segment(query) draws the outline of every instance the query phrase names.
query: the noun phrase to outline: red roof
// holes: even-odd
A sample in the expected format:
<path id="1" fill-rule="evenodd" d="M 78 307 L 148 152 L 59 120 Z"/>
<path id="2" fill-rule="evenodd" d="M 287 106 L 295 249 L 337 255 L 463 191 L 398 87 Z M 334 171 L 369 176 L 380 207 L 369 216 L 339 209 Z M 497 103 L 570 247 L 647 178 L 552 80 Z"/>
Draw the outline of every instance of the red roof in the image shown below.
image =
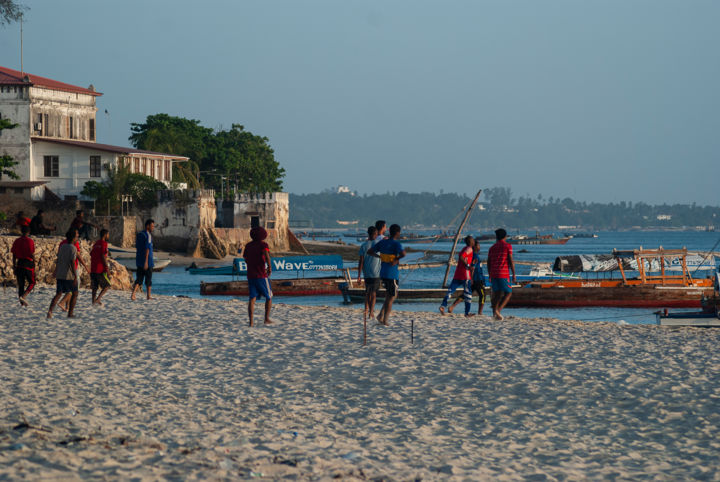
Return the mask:
<path id="1" fill-rule="evenodd" d="M 30 138 L 35 142 L 39 141 L 55 143 L 72 146 L 97 150 L 101 151 L 118 153 L 123 154 L 142 154 L 150 156 L 158 156 L 167 157 L 175 159 L 189 159 L 189 157 L 177 155 L 144 150 L 127 147 L 116 146 L 85 141 L 59 139 L 34 136 Z"/>
<path id="2" fill-rule="evenodd" d="M 101 96 L 103 94 L 89 89 L 57 81 L 43 77 L 15 70 L 0 66 L 0 85 L 32 85 L 53 90 L 97 96 Z M 29 82 L 25 82 L 24 77 L 29 78 Z"/>

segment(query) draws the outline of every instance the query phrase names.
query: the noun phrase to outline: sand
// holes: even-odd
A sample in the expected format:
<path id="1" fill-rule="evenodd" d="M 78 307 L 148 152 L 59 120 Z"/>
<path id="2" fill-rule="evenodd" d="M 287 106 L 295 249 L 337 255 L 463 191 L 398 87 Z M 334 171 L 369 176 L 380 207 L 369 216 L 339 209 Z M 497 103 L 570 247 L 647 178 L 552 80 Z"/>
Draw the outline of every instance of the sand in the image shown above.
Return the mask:
<path id="1" fill-rule="evenodd" d="M 0 300 L 0 479 L 229 479 L 248 478 L 320 480 L 338 477 L 348 480 L 615 479 L 657 478 L 662 479 L 720 479 L 720 331 L 511 318 L 505 321 L 428 313 L 393 313 L 390 328 L 369 324 L 368 346 L 362 347 L 362 313 L 354 309 L 275 305 L 273 326 L 246 327 L 246 302 L 159 297 L 153 301 L 129 302 L 127 293 L 108 292 L 105 307 L 89 307 L 89 292 L 82 291 L 75 320 L 58 315 L 47 321 L 44 314 L 52 294 L 48 288 L 39 288 L 30 296 L 31 308 L 18 309 L 11 289 Z M 410 321 L 415 321 L 415 344 L 410 343 Z"/>

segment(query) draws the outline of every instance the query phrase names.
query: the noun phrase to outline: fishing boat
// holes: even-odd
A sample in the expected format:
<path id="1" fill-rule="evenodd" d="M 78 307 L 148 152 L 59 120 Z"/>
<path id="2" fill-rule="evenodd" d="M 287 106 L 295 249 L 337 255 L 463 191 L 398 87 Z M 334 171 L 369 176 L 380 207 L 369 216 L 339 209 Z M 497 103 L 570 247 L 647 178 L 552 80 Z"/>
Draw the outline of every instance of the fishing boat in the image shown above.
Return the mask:
<path id="1" fill-rule="evenodd" d="M 688 256 L 686 248 L 675 250 L 645 250 L 641 248 L 633 250 L 613 250 L 612 255 L 592 255 L 557 257 L 553 269 L 560 272 L 572 271 L 605 272 L 619 271 L 622 277 L 613 279 L 599 278 L 561 279 L 553 281 L 532 281 L 514 290 L 508 306 L 541 307 L 581 307 L 594 306 L 617 307 L 666 307 L 670 308 L 699 307 L 703 296 L 713 296 L 713 278 L 693 278 L 688 267 L 695 266 L 699 269 L 704 267 L 714 267 L 714 258 L 698 265 L 698 255 Z M 635 271 L 639 274 L 635 277 L 629 277 L 627 271 Z"/>
<path id="2" fill-rule="evenodd" d="M 706 327 L 720 327 L 720 273 L 716 272 L 713 296 L 708 298 L 704 297 L 701 301 L 702 310 L 694 312 L 674 312 L 670 313 L 667 308 L 661 311 L 656 312 L 656 321 L 658 325 L 665 326 L 674 326 L 678 327 L 683 326 Z"/>
<path id="3" fill-rule="evenodd" d="M 136 258 L 134 254 L 129 256 L 118 256 L 111 258 L 125 266 L 129 270 L 133 272 L 137 270 L 136 262 Z M 158 272 L 162 271 L 166 267 L 171 264 L 171 260 L 168 258 L 154 258 L 154 264 L 153 271 Z"/>
<path id="4" fill-rule="evenodd" d="M 274 296 L 297 296 L 332 295 L 341 293 L 340 285 L 346 282 L 346 276 L 304 276 L 308 274 L 329 271 L 341 271 L 343 267 L 342 257 L 338 255 L 321 255 L 317 256 L 295 256 L 271 258 L 273 273 L 296 274 L 296 278 L 270 278 L 271 286 Z M 233 280 L 218 282 L 201 282 L 200 287 L 201 294 L 209 295 L 243 296 L 249 293 L 247 280 Z M 231 268 L 233 277 L 246 274 L 247 266 L 243 258 L 235 258 Z M 205 272 L 210 275 L 214 272 Z"/>
<path id="5" fill-rule="evenodd" d="M 508 243 L 520 245 L 559 245 L 566 244 L 572 237 L 565 237 L 557 238 L 552 235 L 539 235 L 539 234 L 533 237 L 529 237 L 521 235 L 508 238 Z"/>

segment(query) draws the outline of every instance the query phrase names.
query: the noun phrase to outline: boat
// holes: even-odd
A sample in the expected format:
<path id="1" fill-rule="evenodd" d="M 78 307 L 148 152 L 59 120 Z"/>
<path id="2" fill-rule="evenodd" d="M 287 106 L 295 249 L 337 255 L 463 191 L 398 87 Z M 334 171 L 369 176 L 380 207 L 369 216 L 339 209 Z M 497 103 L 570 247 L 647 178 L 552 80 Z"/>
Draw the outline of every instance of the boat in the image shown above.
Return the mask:
<path id="1" fill-rule="evenodd" d="M 598 234 L 592 233 L 563 233 L 563 236 L 569 238 L 579 238 L 577 239 L 586 238 L 598 238 Z"/>
<path id="2" fill-rule="evenodd" d="M 345 277 L 327 277 L 284 279 L 270 278 L 273 296 L 303 296 L 334 295 L 341 294 L 341 284 L 346 282 Z M 247 296 L 249 292 L 247 280 L 236 280 L 232 281 L 206 283 L 201 281 L 200 288 L 201 295 Z"/>
<path id="3" fill-rule="evenodd" d="M 678 327 L 683 326 L 706 327 L 720 327 L 720 273 L 716 271 L 715 276 L 714 292 L 712 297 L 704 297 L 701 301 L 702 310 L 694 312 L 674 312 L 670 313 L 667 308 L 664 310 L 655 312 L 657 324 L 663 326 L 673 326 Z"/>
<path id="4" fill-rule="evenodd" d="M 522 235 L 518 235 L 508 239 L 508 243 L 520 245 L 559 245 L 566 244 L 572 237 L 565 237 L 557 238 L 552 235 L 537 235 L 533 237 L 529 237 Z"/>
<path id="5" fill-rule="evenodd" d="M 614 259 L 614 264 L 606 262 L 605 255 L 598 255 L 605 263 L 586 266 L 586 271 L 621 271 L 621 277 L 614 279 L 564 277 L 557 273 L 554 279 L 525 280 L 519 277 L 507 307 L 616 307 L 677 308 L 700 307 L 702 298 L 713 297 L 713 280 L 709 278 L 693 279 L 687 266 L 698 263 L 694 257 L 689 264 L 686 250 L 661 250 L 614 250 L 610 258 Z M 438 300 L 443 298 L 446 292 L 445 288 L 411 289 L 399 288 L 398 301 Z M 347 300 L 363 300 L 363 292 L 349 285 L 342 293 Z M 566 269 L 570 265 L 563 262 L 562 257 L 558 257 L 555 262 L 554 271 L 561 265 Z M 628 277 L 626 270 L 639 270 L 639 276 L 634 278 Z M 657 276 L 650 275 L 651 268 L 657 268 L 662 273 Z M 714 265 L 713 259 L 697 267 Z M 379 290 L 377 298 L 384 298 L 384 290 Z M 679 275 L 667 274 L 676 270 L 682 271 Z M 486 295 L 491 294 L 488 286 Z"/>
<path id="6" fill-rule="evenodd" d="M 123 256 L 113 257 L 113 259 L 124 266 L 129 270 L 133 272 L 137 270 L 135 254 L 130 256 Z M 158 272 L 162 271 L 166 267 L 171 263 L 171 259 L 167 258 L 154 258 L 154 264 L 153 271 Z"/>
<path id="7" fill-rule="evenodd" d="M 341 284 L 346 283 L 349 276 L 349 269 L 344 276 L 317 276 L 290 278 L 271 278 L 271 286 L 274 296 L 305 296 L 333 294 L 341 294 Z M 274 273 L 288 273 L 295 272 L 297 275 L 327 271 L 343 271 L 343 264 L 342 257 L 338 255 L 320 255 L 316 256 L 304 256 L 270 257 Z M 200 289 L 202 295 L 220 295 L 239 296 L 248 295 L 248 285 L 247 280 L 234 280 L 219 282 L 201 282 Z M 235 258 L 231 267 L 217 267 L 215 271 L 206 271 L 193 274 L 216 274 L 220 272 L 217 268 L 230 269 L 232 277 L 246 275 L 247 267 L 244 258 Z"/>

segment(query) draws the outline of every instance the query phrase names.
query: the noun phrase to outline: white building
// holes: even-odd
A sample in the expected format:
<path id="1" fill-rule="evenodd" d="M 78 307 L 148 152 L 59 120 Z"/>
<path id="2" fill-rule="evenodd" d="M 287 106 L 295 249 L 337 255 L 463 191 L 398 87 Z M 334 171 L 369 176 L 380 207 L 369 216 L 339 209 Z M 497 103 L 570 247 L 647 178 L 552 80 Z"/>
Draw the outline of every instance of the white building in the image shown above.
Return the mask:
<path id="1" fill-rule="evenodd" d="M 47 189 L 61 198 L 79 198 L 85 183 L 91 180 L 100 181 L 108 177 L 105 165 L 116 166 L 120 163 L 129 167 L 131 172 L 142 173 L 168 184 L 172 181 L 172 161 L 188 161 L 187 157 L 96 143 L 96 98 L 102 95 L 91 84 L 87 89 L 0 66 L 0 118 L 6 118 L 18 127 L 0 131 L 0 155 L 9 155 L 18 163 L 13 170 L 20 176 L 20 184 L 14 185 L 11 179 L 1 179 L 0 189 L 18 192 L 22 188 L 30 189 L 30 197 L 34 200 L 43 200 Z"/>

